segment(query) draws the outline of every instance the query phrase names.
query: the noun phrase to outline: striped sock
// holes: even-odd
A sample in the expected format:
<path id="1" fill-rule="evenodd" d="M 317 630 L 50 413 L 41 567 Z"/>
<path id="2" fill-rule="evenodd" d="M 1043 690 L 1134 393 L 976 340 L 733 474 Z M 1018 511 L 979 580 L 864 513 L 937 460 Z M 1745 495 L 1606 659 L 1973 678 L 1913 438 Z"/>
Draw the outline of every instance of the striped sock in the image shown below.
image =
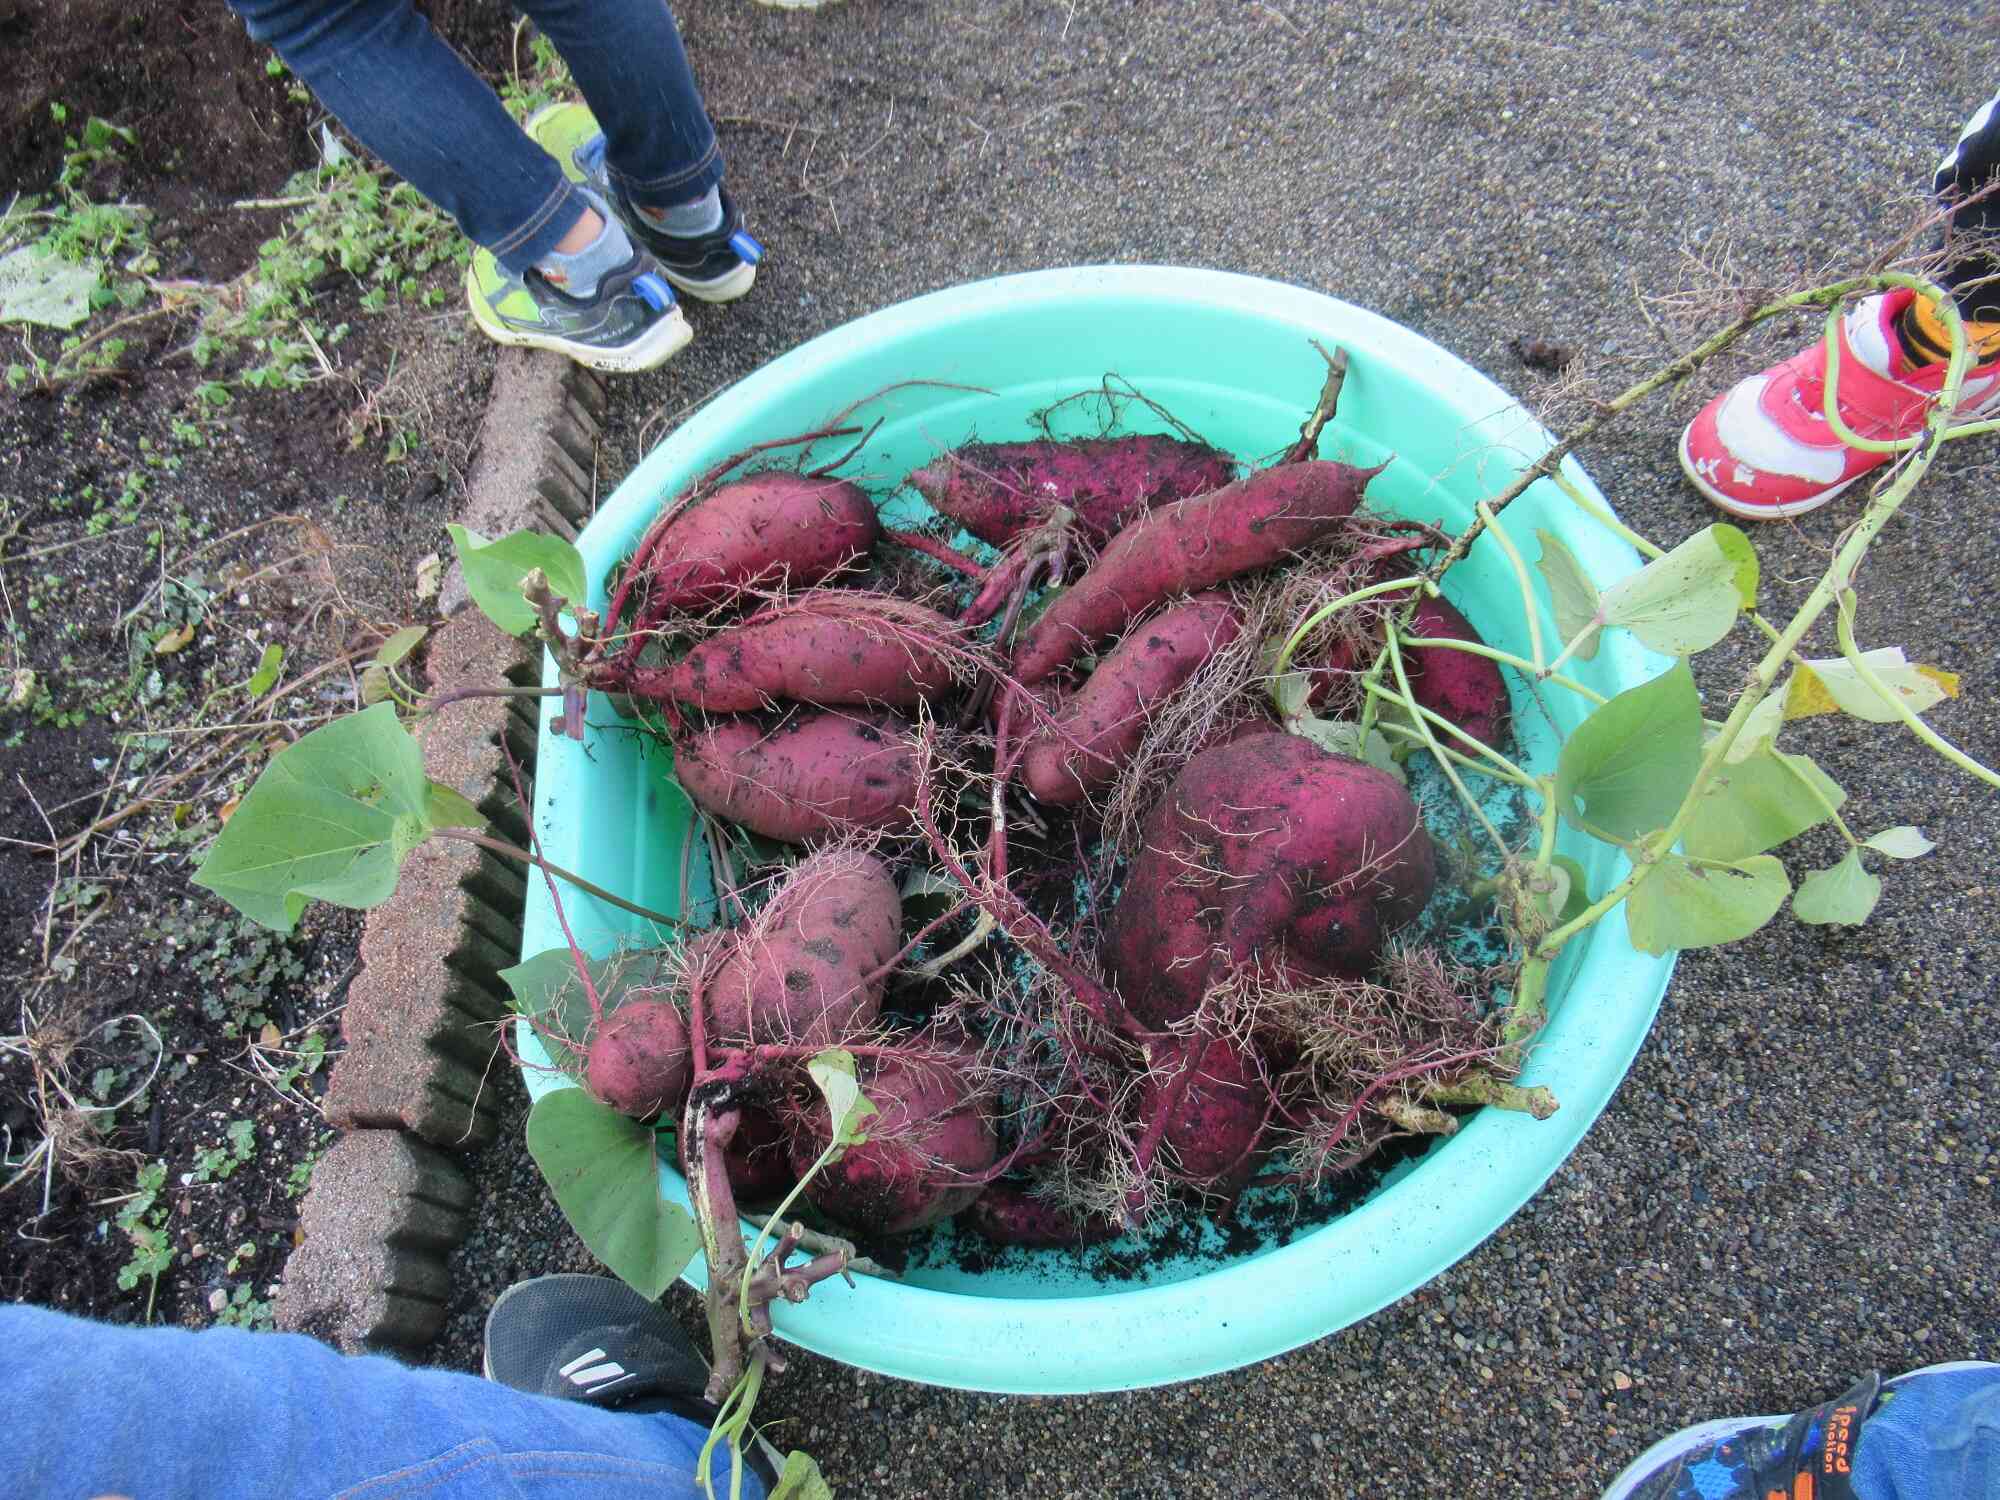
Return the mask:
<path id="1" fill-rule="evenodd" d="M 1897 332 L 1906 354 L 1913 364 L 1920 365 L 1941 362 L 1949 357 L 1951 345 L 1950 335 L 1935 303 L 1926 296 L 1916 296 L 1897 320 Z M 1981 322 L 1964 319 L 1964 331 L 1975 362 L 1985 362 L 2000 354 L 2000 322 Z"/>

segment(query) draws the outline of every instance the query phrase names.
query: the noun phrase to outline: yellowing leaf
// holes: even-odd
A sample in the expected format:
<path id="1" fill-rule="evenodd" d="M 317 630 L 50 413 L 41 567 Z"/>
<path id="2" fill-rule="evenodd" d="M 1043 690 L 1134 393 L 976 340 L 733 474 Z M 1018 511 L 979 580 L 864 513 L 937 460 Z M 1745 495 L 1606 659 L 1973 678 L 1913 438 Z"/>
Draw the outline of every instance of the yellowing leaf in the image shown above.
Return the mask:
<path id="1" fill-rule="evenodd" d="M 1929 665 L 1919 664 L 1913 669 L 1920 675 L 1936 683 L 1943 691 L 1946 698 L 1955 699 L 1960 695 L 1960 675 Z"/>
<path id="2" fill-rule="evenodd" d="M 188 623 L 174 628 L 157 639 L 152 648 L 155 655 L 169 655 L 174 654 L 185 648 L 194 638 L 195 630 L 194 624 Z"/>
<path id="3" fill-rule="evenodd" d="M 1795 671 L 1784 692 L 1784 715 L 1789 720 L 1841 711 L 1868 722 L 1883 723 L 1894 722 L 1900 716 L 1863 680 L 1853 665 L 1841 658 L 1808 661 Z M 1919 714 L 1957 692 L 1958 677 L 1934 667 L 1908 664 L 1901 648 L 1885 647 L 1860 653 L 1862 660 L 1909 711 Z"/>

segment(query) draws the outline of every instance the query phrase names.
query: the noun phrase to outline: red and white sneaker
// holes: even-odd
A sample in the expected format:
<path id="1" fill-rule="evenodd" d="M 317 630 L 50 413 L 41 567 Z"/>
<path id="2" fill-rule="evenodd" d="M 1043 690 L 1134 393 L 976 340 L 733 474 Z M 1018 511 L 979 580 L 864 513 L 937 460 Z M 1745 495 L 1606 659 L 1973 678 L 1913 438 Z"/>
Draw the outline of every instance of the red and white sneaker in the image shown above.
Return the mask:
<path id="1" fill-rule="evenodd" d="M 1893 456 L 1851 448 L 1835 436 L 1825 418 L 1826 349 L 1825 338 L 1788 360 L 1746 379 L 1710 402 L 1687 427 L 1680 442 L 1680 463 L 1690 481 L 1713 504 L 1735 516 L 1761 521 L 1795 517 L 1820 507 Z M 1944 380 L 1945 363 L 1912 365 L 1896 332 L 1896 323 L 1916 293 L 1900 289 L 1861 300 L 1840 323 L 1839 411 L 1843 419 L 1857 435 L 1884 441 L 1917 434 Z M 2000 357 L 1969 369 L 1962 384 L 1956 417 L 1969 420 L 2000 409 Z"/>

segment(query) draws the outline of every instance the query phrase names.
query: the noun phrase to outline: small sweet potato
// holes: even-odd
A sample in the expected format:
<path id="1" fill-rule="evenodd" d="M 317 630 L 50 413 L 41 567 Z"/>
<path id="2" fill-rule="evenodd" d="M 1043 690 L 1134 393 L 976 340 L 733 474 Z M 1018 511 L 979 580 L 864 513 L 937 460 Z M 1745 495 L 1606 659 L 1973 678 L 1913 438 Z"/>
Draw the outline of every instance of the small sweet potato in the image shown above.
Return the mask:
<path id="1" fill-rule="evenodd" d="M 1206 593 L 1172 606 L 1128 632 L 1049 722 L 1036 731 L 1022 757 L 1023 783 L 1040 802 L 1072 806 L 1111 784 L 1142 742 L 1151 712 L 1241 631 L 1242 615 L 1235 603 L 1220 593 Z"/>
<path id="2" fill-rule="evenodd" d="M 1434 853 L 1411 796 L 1395 778 L 1357 760 L 1331 754 L 1299 736 L 1278 732 L 1241 738 L 1192 758 L 1145 821 L 1142 845 L 1107 923 L 1102 956 L 1119 996 L 1142 1023 L 1162 1028 L 1193 1014 L 1210 984 L 1237 974 L 1360 975 L 1374 962 L 1384 937 L 1420 913 L 1435 883 Z"/>
<path id="3" fill-rule="evenodd" d="M 1166 1116 L 1161 1140 L 1170 1150 L 1172 1168 L 1180 1179 L 1233 1198 L 1254 1165 L 1255 1152 L 1272 1102 L 1271 1092 L 1252 1054 L 1224 1036 L 1175 1034 L 1148 1043 L 1148 1064 L 1138 1102 L 1139 1120 L 1147 1123 L 1162 1111 Z"/>
<path id="4" fill-rule="evenodd" d="M 949 451 L 907 479 L 938 512 L 992 545 L 1003 546 L 1045 520 L 1058 504 L 1075 512 L 1085 536 L 1100 544 L 1143 510 L 1220 488 L 1234 478 L 1235 464 L 1229 455 L 1203 444 L 1156 433 L 1097 439 L 1047 440 L 1001 444 L 974 443 Z"/>
<path id="5" fill-rule="evenodd" d="M 773 726 L 749 718 L 726 718 L 684 734 L 674 742 L 676 778 L 689 797 L 705 810 L 774 840 L 806 844 L 839 832 L 904 827 L 910 822 L 916 794 L 917 759 L 908 724 L 892 714 L 830 711 L 796 712 Z"/>
<path id="6" fill-rule="evenodd" d="M 638 669 L 631 674 L 631 691 L 641 696 L 674 701 L 716 713 L 748 712 L 782 699 L 828 706 L 911 707 L 950 688 L 968 645 L 962 627 L 933 609 L 888 595 L 825 588 L 725 628 L 694 646 L 678 661 L 666 669 Z"/>
<path id="7" fill-rule="evenodd" d="M 679 1009 L 664 999 L 635 999 L 613 1010 L 586 1045 L 584 1083 L 589 1094 L 613 1109 L 638 1119 L 648 1119 L 680 1106 L 693 1076 L 688 1034 Z"/>
<path id="8" fill-rule="evenodd" d="M 1078 1215 L 1030 1191 L 1026 1185 L 1009 1181 L 992 1183 L 964 1212 L 961 1222 L 996 1243 L 1027 1248 L 1077 1247 L 1113 1239 L 1122 1231 L 1116 1221 L 1107 1217 Z"/>
<path id="9" fill-rule="evenodd" d="M 881 971 L 898 950 L 900 899 L 894 879 L 879 859 L 863 851 L 840 847 L 816 853 L 791 870 L 776 893 L 721 945 L 700 979 L 708 1037 L 723 1042 L 770 1042 L 828 1046 L 869 1027 L 878 1015 L 886 975 Z"/>
<path id="10" fill-rule="evenodd" d="M 1491 659 L 1444 647 L 1419 648 L 1410 651 L 1407 665 L 1413 698 L 1422 706 L 1444 716 L 1474 738 L 1496 749 L 1504 748 L 1510 728 L 1510 699 L 1499 666 Z M 1461 640 L 1484 644 L 1474 628 L 1457 608 L 1439 597 L 1422 600 L 1408 630 L 1417 637 Z M 1440 740 L 1452 745 L 1450 737 L 1440 732 Z"/>
<path id="11" fill-rule="evenodd" d="M 797 588 L 817 583 L 867 557 L 880 535 L 880 521 L 869 497 L 851 482 L 773 469 L 726 483 L 676 516 L 650 541 L 642 621 L 656 623 L 671 613 L 699 611 L 734 602 L 747 586 L 784 584 Z"/>
<path id="12" fill-rule="evenodd" d="M 979 1196 L 985 1183 L 967 1178 L 993 1167 L 999 1148 L 979 1093 L 951 1051 L 920 1045 L 907 1056 L 865 1056 L 858 1059 L 858 1075 L 863 1091 L 879 1112 L 864 1124 L 867 1137 L 814 1177 L 804 1190 L 813 1205 L 840 1223 L 865 1234 L 895 1235 L 923 1227 L 959 1212 Z M 817 1099 L 792 1134 L 793 1170 L 802 1175 L 824 1150 L 832 1134 L 825 1102 Z"/>
<path id="13" fill-rule="evenodd" d="M 1055 597 L 1015 649 L 1012 673 L 1025 686 L 1038 682 L 1166 599 L 1208 588 L 1227 579 L 1268 566 L 1328 536 L 1360 504 L 1365 484 L 1377 472 L 1316 459 L 1264 470 L 1211 493 L 1153 509 L 1121 530 L 1077 582 Z"/>
<path id="14" fill-rule="evenodd" d="M 1417 647 L 1405 651 L 1404 660 L 1414 698 L 1420 705 L 1438 713 L 1483 743 L 1504 749 L 1511 719 L 1507 687 L 1497 664 L 1487 658 L 1445 647 Z M 1344 636 L 1322 660 L 1300 664 L 1311 682 L 1310 703 L 1317 709 L 1336 702 L 1344 713 L 1351 710 L 1342 699 L 1343 685 L 1372 662 L 1381 645 L 1382 619 L 1399 615 L 1408 597 L 1407 593 L 1370 600 L 1373 636 Z M 1419 638 L 1463 640 L 1482 644 L 1480 636 L 1461 612 L 1446 599 L 1425 596 L 1420 602 L 1406 633 Z M 1359 691 L 1349 687 L 1347 697 Z"/>

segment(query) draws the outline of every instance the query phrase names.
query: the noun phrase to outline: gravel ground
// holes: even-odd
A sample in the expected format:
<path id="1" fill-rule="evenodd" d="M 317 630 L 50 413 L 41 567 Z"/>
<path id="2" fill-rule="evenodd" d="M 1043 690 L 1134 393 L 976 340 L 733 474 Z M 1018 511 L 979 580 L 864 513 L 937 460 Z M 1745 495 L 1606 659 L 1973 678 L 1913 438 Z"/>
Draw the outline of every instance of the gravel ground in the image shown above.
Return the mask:
<path id="1" fill-rule="evenodd" d="M 1864 263 L 1911 222 L 1935 158 L 2000 77 L 1993 7 L 1913 3 L 1841 8 L 1786 0 L 1633 4 L 1256 0 L 855 0 L 814 14 L 770 10 L 739 0 L 681 0 L 682 22 L 753 224 L 773 249 L 755 297 L 735 309 L 696 309 L 697 343 L 662 374 L 617 385 L 610 430 L 629 447 L 647 416 L 677 411 L 813 334 L 903 297 L 995 273 L 1097 261 L 1179 262 L 1252 272 L 1331 292 L 1408 324 L 1538 404 L 1554 396 L 1506 347 L 1524 334 L 1575 347 L 1584 390 L 1605 395 L 1661 361 L 1664 344 L 1639 297 L 1699 284 L 1781 285 Z M 1684 957 L 1656 1028 L 1611 1107 L 1542 1195 L 1479 1251 L 1417 1294 L 1354 1327 L 1251 1370 L 1152 1393 L 1055 1400 L 984 1397 L 904 1385 L 802 1357 L 761 1408 L 850 1495 L 1591 1495 L 1652 1436 L 1710 1414 L 1785 1409 L 1835 1392 L 1859 1370 L 1996 1356 L 1994 971 L 2000 970 L 2000 802 L 1885 731 L 1835 727 L 1802 737 L 1846 785 L 1870 828 L 1916 822 L 1942 841 L 1936 855 L 1890 872 L 1877 920 L 1858 932 L 1777 923 L 1746 944 Z M 1964 673 L 1966 695 L 1933 718 L 1989 762 L 2000 754 L 2000 658 L 1976 621 L 2000 592 L 1991 501 L 2000 451 L 1960 444 L 1872 555 L 1863 633 Z M 1727 375 L 1802 341 L 1795 327 L 1587 446 L 1581 459 L 1635 526 L 1670 541 L 1710 520 L 1672 460 L 1678 426 Z M 487 1214 L 460 1264 L 461 1309 L 442 1357 L 469 1362 L 482 1309 L 511 1277 L 581 1261 L 550 1215 L 522 1153 L 486 1152 Z M 1845 511 L 1757 535 L 1774 612 L 1817 574 Z M 1725 691 L 1738 662 L 1720 660 L 1706 679 Z"/>

